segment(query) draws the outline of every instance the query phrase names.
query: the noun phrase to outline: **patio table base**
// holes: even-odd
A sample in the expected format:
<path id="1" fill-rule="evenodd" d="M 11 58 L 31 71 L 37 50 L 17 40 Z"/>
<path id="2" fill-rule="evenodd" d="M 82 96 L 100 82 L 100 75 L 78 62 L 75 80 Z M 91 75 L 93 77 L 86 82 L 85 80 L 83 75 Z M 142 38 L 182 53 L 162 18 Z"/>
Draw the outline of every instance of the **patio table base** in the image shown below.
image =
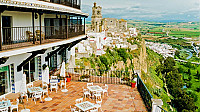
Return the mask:
<path id="1" fill-rule="evenodd" d="M 64 89 L 60 91 L 64 92 L 68 92 L 68 90 L 66 89 Z"/>
<path id="2" fill-rule="evenodd" d="M 45 101 L 51 101 L 53 99 L 51 97 L 47 97 L 46 99 L 45 97 Z"/>
<path id="3" fill-rule="evenodd" d="M 22 110 L 20 111 L 22 112 L 30 112 L 30 109 L 24 109 Z"/>

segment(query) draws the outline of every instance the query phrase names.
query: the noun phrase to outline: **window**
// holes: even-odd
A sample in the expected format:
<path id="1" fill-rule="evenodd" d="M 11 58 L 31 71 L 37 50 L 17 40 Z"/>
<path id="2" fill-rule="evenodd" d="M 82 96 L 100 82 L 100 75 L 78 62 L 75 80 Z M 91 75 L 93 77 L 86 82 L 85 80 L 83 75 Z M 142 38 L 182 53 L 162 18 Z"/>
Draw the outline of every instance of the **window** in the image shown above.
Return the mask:
<path id="1" fill-rule="evenodd" d="M 9 66 L 3 66 L 5 67 L 0 67 L 0 95 L 1 95 L 11 92 L 11 88 L 10 73 Z"/>

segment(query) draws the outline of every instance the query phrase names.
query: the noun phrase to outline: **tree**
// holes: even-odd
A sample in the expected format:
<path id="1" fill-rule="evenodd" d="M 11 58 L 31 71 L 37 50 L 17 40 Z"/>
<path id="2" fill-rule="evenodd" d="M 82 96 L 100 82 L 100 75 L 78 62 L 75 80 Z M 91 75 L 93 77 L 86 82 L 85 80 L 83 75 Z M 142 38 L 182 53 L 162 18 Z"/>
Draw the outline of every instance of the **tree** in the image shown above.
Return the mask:
<path id="1" fill-rule="evenodd" d="M 200 74 L 198 70 L 197 69 L 197 74 L 196 75 L 200 81 Z"/>
<path id="2" fill-rule="evenodd" d="M 178 50 L 176 50 L 175 54 L 179 59 L 180 53 L 180 51 Z"/>

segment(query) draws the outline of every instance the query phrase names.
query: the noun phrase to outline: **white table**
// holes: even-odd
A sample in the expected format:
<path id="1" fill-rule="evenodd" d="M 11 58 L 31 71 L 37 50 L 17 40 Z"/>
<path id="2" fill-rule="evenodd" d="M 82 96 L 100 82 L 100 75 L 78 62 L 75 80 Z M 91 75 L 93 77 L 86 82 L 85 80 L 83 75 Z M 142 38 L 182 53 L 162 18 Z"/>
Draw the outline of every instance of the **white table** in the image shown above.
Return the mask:
<path id="1" fill-rule="evenodd" d="M 98 91 L 103 91 L 103 90 L 100 86 L 96 85 L 94 86 L 90 86 L 86 87 L 90 90 L 89 91 L 93 92 Z"/>
<path id="2" fill-rule="evenodd" d="M 86 102 L 79 103 L 74 105 L 83 111 L 85 112 L 86 111 L 94 108 L 96 106 L 94 104 L 88 101 L 84 101 Z"/>

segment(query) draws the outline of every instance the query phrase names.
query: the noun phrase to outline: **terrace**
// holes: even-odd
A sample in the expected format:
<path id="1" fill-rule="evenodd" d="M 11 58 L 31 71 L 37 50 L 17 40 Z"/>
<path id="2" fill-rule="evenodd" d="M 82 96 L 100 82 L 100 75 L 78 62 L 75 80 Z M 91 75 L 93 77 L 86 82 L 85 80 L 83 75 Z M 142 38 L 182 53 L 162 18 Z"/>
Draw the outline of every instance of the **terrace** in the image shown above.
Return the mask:
<path id="1" fill-rule="evenodd" d="M 86 82 L 77 82 L 71 81 L 73 82 L 69 82 L 65 85 L 68 90 L 69 91 L 65 93 L 60 91 L 60 90 L 56 93 L 55 91 L 51 92 L 49 96 L 52 98 L 52 101 L 45 101 L 44 103 L 40 103 L 40 101 L 37 101 L 36 105 L 29 97 L 28 103 L 25 99 L 23 100 L 24 104 L 20 104 L 19 107 L 20 112 L 25 106 L 26 108 L 31 110 L 31 112 L 42 111 L 47 112 L 51 111 L 62 112 L 69 112 L 70 110 L 70 106 L 74 106 L 75 104 L 75 100 L 83 97 L 83 90 L 82 88 L 87 86 Z M 125 111 L 129 112 L 134 111 L 147 111 L 144 104 L 142 99 L 138 91 L 137 92 L 137 88 L 131 88 L 130 86 L 124 85 L 108 84 L 109 87 L 108 92 L 108 96 L 104 95 L 102 98 L 102 107 L 101 109 L 105 112 L 110 112 Z M 95 100 L 94 100 L 87 98 L 83 100 L 85 101 L 89 101 L 93 103 L 95 103 Z M 104 86 L 103 85 L 105 84 L 99 83 L 94 83 L 94 85 Z"/>

